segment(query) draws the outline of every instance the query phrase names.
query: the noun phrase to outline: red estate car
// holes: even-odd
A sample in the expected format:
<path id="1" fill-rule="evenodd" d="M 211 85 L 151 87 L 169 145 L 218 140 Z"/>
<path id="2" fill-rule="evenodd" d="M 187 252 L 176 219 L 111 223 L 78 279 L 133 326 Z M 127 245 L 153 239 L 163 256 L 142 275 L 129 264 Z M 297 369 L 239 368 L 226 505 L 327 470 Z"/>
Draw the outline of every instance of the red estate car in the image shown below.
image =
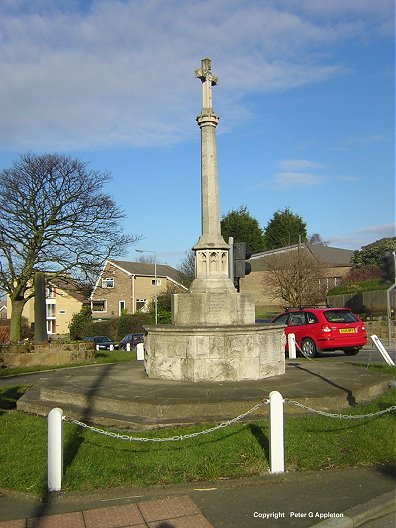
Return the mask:
<path id="1" fill-rule="evenodd" d="M 313 358 L 322 351 L 327 351 L 342 350 L 347 355 L 356 355 L 359 351 L 367 342 L 367 337 L 364 323 L 350 310 L 345 308 L 312 308 L 304 307 L 300 309 L 289 309 L 272 320 L 273 323 L 288 325 L 285 329 L 286 338 L 289 333 L 295 333 L 296 343 L 306 357 Z M 289 348 L 286 342 L 286 351 Z"/>

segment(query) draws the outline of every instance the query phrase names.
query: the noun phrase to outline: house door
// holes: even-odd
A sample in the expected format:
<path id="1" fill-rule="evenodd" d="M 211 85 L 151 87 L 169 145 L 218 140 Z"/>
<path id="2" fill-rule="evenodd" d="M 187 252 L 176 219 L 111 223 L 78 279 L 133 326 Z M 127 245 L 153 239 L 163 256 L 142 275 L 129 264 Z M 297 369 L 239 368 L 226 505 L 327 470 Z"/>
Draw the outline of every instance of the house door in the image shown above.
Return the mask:
<path id="1" fill-rule="evenodd" d="M 119 316 L 121 316 L 122 312 L 126 310 L 126 304 L 125 300 L 120 300 L 119 303 Z"/>

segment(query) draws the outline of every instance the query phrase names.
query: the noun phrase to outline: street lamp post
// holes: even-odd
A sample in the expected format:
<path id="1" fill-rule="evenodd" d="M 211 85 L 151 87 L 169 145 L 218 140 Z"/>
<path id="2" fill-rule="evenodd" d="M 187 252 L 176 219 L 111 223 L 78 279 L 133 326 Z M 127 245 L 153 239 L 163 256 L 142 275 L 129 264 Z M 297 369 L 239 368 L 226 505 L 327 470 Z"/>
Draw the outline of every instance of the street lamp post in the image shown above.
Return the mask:
<path id="1" fill-rule="evenodd" d="M 154 295 L 155 316 L 155 323 L 157 326 L 158 320 L 158 312 L 157 291 L 157 253 L 156 251 L 139 249 L 135 249 L 136 252 L 141 253 L 153 253 L 154 257 L 154 288 L 155 286 Z"/>

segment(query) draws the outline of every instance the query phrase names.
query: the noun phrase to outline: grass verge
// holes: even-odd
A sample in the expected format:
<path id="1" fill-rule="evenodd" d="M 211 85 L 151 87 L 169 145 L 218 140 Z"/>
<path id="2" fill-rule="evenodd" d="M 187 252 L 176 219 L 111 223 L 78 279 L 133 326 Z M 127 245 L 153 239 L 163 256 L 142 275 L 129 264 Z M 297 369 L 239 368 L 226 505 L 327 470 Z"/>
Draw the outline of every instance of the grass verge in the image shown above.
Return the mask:
<path id="1" fill-rule="evenodd" d="M 91 365 L 109 363 L 115 363 L 127 361 L 136 360 L 136 350 L 133 349 L 129 352 L 122 350 L 115 350 L 111 351 L 107 350 L 101 350 L 97 351 L 95 360 L 89 361 L 76 362 L 68 364 L 56 365 L 40 365 L 24 367 L 17 367 L 0 369 L 0 377 L 11 376 L 19 374 L 22 374 L 47 370 L 54 370 L 66 368 Z"/>
<path id="2" fill-rule="evenodd" d="M 159 485 L 245 477 L 269 472 L 269 433 L 267 420 L 261 420 L 223 428 L 213 433 L 182 441 L 159 443 L 141 443 L 124 441 L 97 434 L 68 422 L 64 423 L 64 473 L 63 489 L 69 491 L 88 490 L 100 488 Z M 396 459 L 396 446 L 392 440 L 396 433 L 395 420 L 396 413 L 392 411 L 378 417 L 355 420 L 336 419 L 315 415 L 285 418 L 285 463 L 287 471 L 316 470 L 334 467 L 360 466 L 389 463 Z M 45 418 L 26 415 L 11 409 L 25 387 L 7 387 L 0 389 L 0 461 L 0 488 L 43 493 L 46 487 L 46 445 L 47 423 Z M 396 389 L 389 389 L 386 393 L 371 403 L 350 409 L 342 414 L 370 414 L 390 407 L 395 404 Z M 169 437 L 204 430 L 209 426 L 201 425 L 180 429 L 157 430 L 133 435 L 149 437 Z"/>

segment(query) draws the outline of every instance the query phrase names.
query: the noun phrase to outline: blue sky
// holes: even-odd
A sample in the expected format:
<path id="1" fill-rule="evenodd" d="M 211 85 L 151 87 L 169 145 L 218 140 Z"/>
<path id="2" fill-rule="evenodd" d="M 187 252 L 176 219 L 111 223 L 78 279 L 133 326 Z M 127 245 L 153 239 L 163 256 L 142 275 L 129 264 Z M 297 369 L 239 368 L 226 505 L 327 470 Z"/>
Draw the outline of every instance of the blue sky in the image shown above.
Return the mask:
<path id="1" fill-rule="evenodd" d="M 395 176 L 394 0 L 80 0 L 1 0 L 0 5 L 0 169 L 6 168 L 23 152 L 61 152 L 90 162 L 91 168 L 110 171 L 113 179 L 107 190 L 126 212 L 125 230 L 145 237 L 136 247 L 158 251 L 158 260 L 177 266 L 200 236 L 200 131 L 195 120 L 201 109 L 201 82 L 193 76 L 203 57 L 211 57 L 213 73 L 219 77 L 219 84 L 213 88 L 213 108 L 221 118 L 216 132 L 221 215 L 244 204 L 264 229 L 276 210 L 288 207 L 306 221 L 309 234 L 318 233 L 332 246 L 355 249 L 381 238 L 395 235 Z M 124 257 L 133 260 L 139 256 L 133 249 Z"/>

